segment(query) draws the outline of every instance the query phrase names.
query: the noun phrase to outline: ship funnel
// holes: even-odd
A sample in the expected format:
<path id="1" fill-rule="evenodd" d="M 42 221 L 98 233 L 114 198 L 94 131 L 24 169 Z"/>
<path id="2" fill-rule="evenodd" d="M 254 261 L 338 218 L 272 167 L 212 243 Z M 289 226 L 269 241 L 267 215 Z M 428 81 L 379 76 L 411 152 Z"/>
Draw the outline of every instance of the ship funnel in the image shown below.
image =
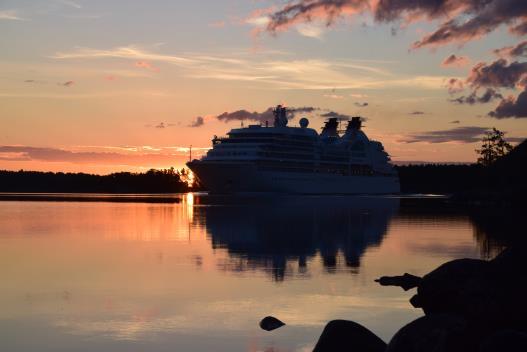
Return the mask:
<path id="1" fill-rule="evenodd" d="M 359 116 L 354 116 L 356 117 L 352 117 L 351 121 L 348 121 L 347 130 L 360 130 L 362 126 L 362 118 Z"/>
<path id="2" fill-rule="evenodd" d="M 336 118 L 329 118 L 325 123 L 321 135 L 322 138 L 337 138 L 339 137 L 337 129 L 338 127 L 338 119 Z"/>
<path id="3" fill-rule="evenodd" d="M 281 105 L 279 105 L 273 110 L 274 118 L 274 126 L 277 127 L 283 127 L 287 126 L 288 121 L 287 116 L 287 109 Z"/>
<path id="4" fill-rule="evenodd" d="M 345 133 L 342 137 L 342 141 L 349 141 L 354 140 L 358 137 L 356 136 L 364 133 L 361 131 L 362 123 L 362 118 L 357 116 L 356 117 L 352 117 L 352 119 L 348 122 Z"/>

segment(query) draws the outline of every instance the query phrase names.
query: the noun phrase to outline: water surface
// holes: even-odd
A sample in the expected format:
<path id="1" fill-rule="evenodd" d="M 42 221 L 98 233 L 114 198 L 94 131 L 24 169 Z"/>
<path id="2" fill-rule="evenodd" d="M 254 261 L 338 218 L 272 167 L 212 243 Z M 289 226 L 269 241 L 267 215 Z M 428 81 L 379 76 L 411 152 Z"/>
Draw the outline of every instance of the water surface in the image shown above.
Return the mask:
<path id="1" fill-rule="evenodd" d="M 409 273 L 423 275 L 444 262 L 456 258 L 489 256 L 496 248 L 474 216 L 460 211 L 447 211 L 412 200 L 410 207 L 404 199 L 385 197 L 253 197 L 231 198 L 189 194 L 180 196 L 181 204 L 141 203 L 0 201 L 0 342 L 2 351 L 276 351 L 310 351 L 327 320 L 339 318 L 359 321 L 387 341 L 402 325 L 423 314 L 407 302 L 413 293 L 392 287 L 380 287 L 373 280 L 379 276 Z M 288 325 L 271 333 L 259 330 L 257 322 L 266 315 L 275 315 Z"/>

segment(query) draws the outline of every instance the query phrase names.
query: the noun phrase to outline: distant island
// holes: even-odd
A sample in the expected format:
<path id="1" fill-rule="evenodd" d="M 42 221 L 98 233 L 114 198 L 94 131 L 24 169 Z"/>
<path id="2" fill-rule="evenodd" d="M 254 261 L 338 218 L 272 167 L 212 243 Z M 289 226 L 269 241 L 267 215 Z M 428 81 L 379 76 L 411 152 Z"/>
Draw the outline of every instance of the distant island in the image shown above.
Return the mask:
<path id="1" fill-rule="evenodd" d="M 161 194 L 187 192 L 190 188 L 186 180 L 188 176 L 184 170 L 179 171 L 172 168 L 164 170 L 150 170 L 144 173 L 119 172 L 106 175 L 97 175 L 82 173 L 74 173 L 26 171 L 12 171 L 0 170 L 0 192 L 39 193 L 90 193 L 135 194 L 153 193 Z"/>
<path id="2" fill-rule="evenodd" d="M 527 196 L 527 182 L 525 181 L 527 173 L 527 139 L 502 155 L 494 153 L 490 161 L 484 157 L 479 159 L 478 163 L 462 165 L 441 165 L 437 164 L 400 166 L 396 167 L 399 173 L 402 193 L 431 193 L 452 195 L 452 200 L 463 202 L 494 203 L 504 203 L 524 204 Z"/>

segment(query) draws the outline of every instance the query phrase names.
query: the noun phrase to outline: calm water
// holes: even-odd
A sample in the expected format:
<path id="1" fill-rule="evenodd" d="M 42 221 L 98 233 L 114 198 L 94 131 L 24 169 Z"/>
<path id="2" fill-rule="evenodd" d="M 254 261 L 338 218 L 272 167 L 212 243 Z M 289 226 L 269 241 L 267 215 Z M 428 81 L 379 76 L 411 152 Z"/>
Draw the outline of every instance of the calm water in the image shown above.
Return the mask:
<path id="1" fill-rule="evenodd" d="M 325 323 L 334 318 L 350 319 L 363 324 L 387 341 L 404 324 L 422 315 L 407 302 L 413 293 L 392 287 L 380 287 L 373 280 L 379 276 L 409 273 L 422 275 L 452 258 L 489 256 L 495 249 L 473 215 L 427 209 L 427 204 L 407 206 L 404 198 L 335 197 L 224 198 L 187 194 L 179 204 L 52 202 L 0 202 L 0 351 L 310 351 Z M 256 324 L 266 315 L 274 315 L 289 325 L 270 333 L 260 330 Z"/>

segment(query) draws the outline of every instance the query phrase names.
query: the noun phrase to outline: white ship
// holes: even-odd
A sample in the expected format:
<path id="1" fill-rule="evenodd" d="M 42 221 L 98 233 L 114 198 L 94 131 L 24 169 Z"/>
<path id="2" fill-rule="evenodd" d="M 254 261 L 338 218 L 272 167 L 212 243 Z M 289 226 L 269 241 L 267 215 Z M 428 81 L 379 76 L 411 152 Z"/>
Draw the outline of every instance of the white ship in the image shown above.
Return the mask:
<path id="1" fill-rule="evenodd" d="M 274 111 L 274 125 L 254 125 L 233 129 L 225 137 L 219 138 L 215 136 L 212 141 L 213 147 L 201 160 L 193 160 L 187 163 L 200 184 L 211 193 L 235 193 L 274 192 L 300 194 L 391 194 L 400 192 L 398 175 L 381 143 L 369 139 L 361 129 L 362 121 L 360 117 L 353 117 L 348 123 L 341 136 L 338 131 L 339 121 L 335 118 L 328 119 L 321 133 L 308 127 L 309 121 L 305 118 L 300 119 L 300 127 L 288 127 L 287 109 L 279 105 Z"/>

